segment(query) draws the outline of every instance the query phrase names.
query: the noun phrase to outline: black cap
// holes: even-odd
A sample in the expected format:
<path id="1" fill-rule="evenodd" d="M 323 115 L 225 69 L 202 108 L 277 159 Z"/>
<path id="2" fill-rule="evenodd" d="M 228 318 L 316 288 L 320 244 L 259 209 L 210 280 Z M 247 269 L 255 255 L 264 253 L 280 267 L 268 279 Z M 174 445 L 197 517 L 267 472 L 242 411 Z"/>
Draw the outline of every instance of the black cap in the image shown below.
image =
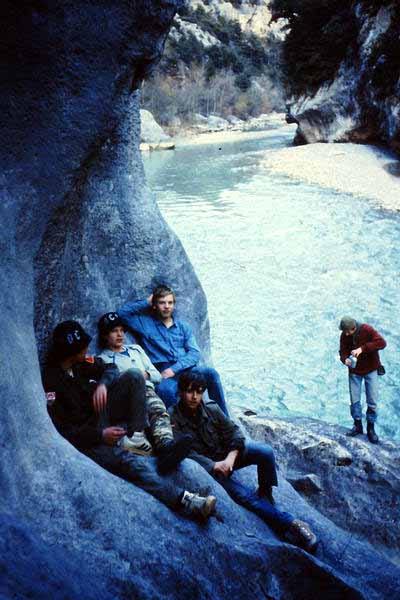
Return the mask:
<path id="1" fill-rule="evenodd" d="M 88 335 L 80 324 L 76 321 L 71 320 L 69 321 L 65 321 L 57 325 L 53 332 L 53 350 L 59 359 L 65 359 L 78 353 L 89 345 L 92 338 Z"/>
<path id="2" fill-rule="evenodd" d="M 108 312 L 101 317 L 98 322 L 98 330 L 100 336 L 105 336 L 116 327 L 119 326 L 125 327 L 123 322 L 120 316 L 115 312 Z"/>

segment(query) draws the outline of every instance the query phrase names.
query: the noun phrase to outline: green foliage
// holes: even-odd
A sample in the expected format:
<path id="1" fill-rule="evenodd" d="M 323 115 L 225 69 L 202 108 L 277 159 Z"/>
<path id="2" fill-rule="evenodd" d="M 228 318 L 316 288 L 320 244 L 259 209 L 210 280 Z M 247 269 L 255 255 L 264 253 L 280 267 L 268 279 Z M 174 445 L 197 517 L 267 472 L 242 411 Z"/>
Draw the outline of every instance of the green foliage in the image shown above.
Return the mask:
<path id="1" fill-rule="evenodd" d="M 235 78 L 235 85 L 242 91 L 246 91 L 250 88 L 251 84 L 251 80 L 250 76 L 246 73 L 242 73 Z"/>
<path id="2" fill-rule="evenodd" d="M 339 3 L 328 0 L 273 0 L 270 4 L 274 21 L 284 17 L 288 22 L 288 32 L 283 47 L 284 72 L 288 89 L 292 93 L 298 94 L 315 92 L 322 84 L 332 81 L 336 75 L 339 67 L 350 47 L 356 47 L 358 31 L 355 18 L 352 8 L 354 0 L 343 0 Z"/>
<path id="3" fill-rule="evenodd" d="M 190 9 L 189 5 L 188 0 L 186 0 L 183 4 L 178 10 L 177 12 L 179 16 L 184 17 L 186 17 L 190 15 Z"/>
<path id="4" fill-rule="evenodd" d="M 358 26 L 354 14 L 354 2 L 350 0 L 342 0 L 339 4 L 328 0 L 272 0 L 270 4 L 274 21 L 284 17 L 288 22 L 288 33 L 283 46 L 284 72 L 288 91 L 297 95 L 305 93 L 312 94 L 324 83 L 333 80 L 341 63 L 345 58 L 349 49 L 357 56 Z M 364 74 L 361 87 L 372 90 L 379 100 L 395 94 L 400 71 L 400 5 L 393 0 L 360 0 L 360 8 L 371 17 L 375 17 L 381 8 L 389 7 L 391 11 L 391 23 L 388 29 L 375 41 L 368 59 L 368 64 L 363 67 Z"/>
<path id="5" fill-rule="evenodd" d="M 392 15 L 391 24 L 388 29 L 378 40 L 373 49 L 369 58 L 367 72 L 371 74 L 369 80 L 365 82 L 365 85 L 371 85 L 375 90 L 378 98 L 382 100 L 396 93 L 396 88 L 399 80 L 400 68 L 400 39 L 399 35 L 400 27 L 400 7 L 397 6 Z"/>
<path id="6" fill-rule="evenodd" d="M 251 77 L 261 76 L 269 71 L 268 49 L 266 42 L 251 32 L 244 32 L 236 19 L 229 19 L 221 15 L 206 11 L 203 6 L 198 4 L 195 10 L 187 3 L 179 12 L 181 19 L 189 23 L 195 23 L 204 31 L 213 36 L 218 42 L 208 47 L 203 46 L 196 36 L 186 31 L 182 25 L 177 27 L 181 34 L 179 41 L 171 40 L 167 47 L 161 66 L 165 73 L 173 74 L 182 62 L 190 68 L 195 65 L 204 66 L 206 76 L 209 80 L 217 75 L 221 71 L 230 71 L 236 76 L 235 80 L 239 90 L 248 89 Z"/>
<path id="7" fill-rule="evenodd" d="M 391 6 L 391 5 L 395 4 L 396 0 L 365 0 L 364 3 L 364 7 L 367 12 L 372 15 L 376 15 L 380 8 L 387 6 Z"/>
<path id="8" fill-rule="evenodd" d="M 176 55 L 178 59 L 189 65 L 193 62 L 194 63 L 199 63 L 202 61 L 204 54 L 203 46 L 195 36 L 190 32 L 181 37 L 178 44 L 175 45 L 176 51 Z"/>
<path id="9" fill-rule="evenodd" d="M 178 76 L 174 76 L 157 73 L 150 79 L 145 82 L 142 89 L 142 106 L 151 111 L 157 121 L 162 125 L 167 127 L 174 123 L 176 116 L 186 125 L 190 125 L 196 112 L 204 115 L 217 114 L 225 117 L 233 114 L 241 118 L 246 118 L 264 113 L 282 106 L 282 99 L 268 77 L 249 78 L 246 74 L 236 77 L 231 71 L 218 71 L 210 80 L 206 74 L 206 69 L 202 66 L 196 66 L 189 69 L 180 69 Z"/>
<path id="10" fill-rule="evenodd" d="M 190 121 L 190 117 L 195 111 L 204 114 L 235 114 L 243 118 L 282 107 L 281 88 L 275 89 L 271 79 L 277 80 L 277 69 L 278 53 L 273 42 L 264 40 L 251 32 L 243 31 L 239 22 L 203 8 L 207 3 L 203 1 L 203 5 L 198 4 L 195 10 L 188 1 L 179 11 L 179 19 L 175 25 L 176 33 L 168 38 L 163 56 L 156 75 L 144 86 L 143 105 L 153 113 L 159 122 L 165 125 L 169 123 L 177 116 L 186 121 Z M 203 45 L 186 24 L 195 24 L 215 39 L 215 43 L 211 45 Z M 255 0 L 250 4 L 257 4 L 260 0 Z"/>

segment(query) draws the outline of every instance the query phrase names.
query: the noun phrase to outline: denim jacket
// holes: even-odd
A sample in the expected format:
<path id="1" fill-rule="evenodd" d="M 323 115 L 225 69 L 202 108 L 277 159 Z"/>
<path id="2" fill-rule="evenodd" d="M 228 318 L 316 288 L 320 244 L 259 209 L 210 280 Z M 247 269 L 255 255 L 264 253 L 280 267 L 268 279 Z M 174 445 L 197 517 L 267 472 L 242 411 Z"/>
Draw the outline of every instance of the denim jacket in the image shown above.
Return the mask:
<path id="1" fill-rule="evenodd" d="M 143 349 L 137 344 L 125 346 L 122 350 L 127 351 L 128 355 L 120 352 L 115 352 L 109 349 L 104 349 L 99 356 L 104 362 L 108 364 L 111 363 L 116 365 L 121 373 L 131 368 L 136 368 L 141 371 L 145 371 L 149 374 L 149 379 L 146 379 L 146 386 L 149 387 L 154 388 L 154 384 L 158 384 L 161 380 L 161 376 L 157 369 L 156 369 Z"/>

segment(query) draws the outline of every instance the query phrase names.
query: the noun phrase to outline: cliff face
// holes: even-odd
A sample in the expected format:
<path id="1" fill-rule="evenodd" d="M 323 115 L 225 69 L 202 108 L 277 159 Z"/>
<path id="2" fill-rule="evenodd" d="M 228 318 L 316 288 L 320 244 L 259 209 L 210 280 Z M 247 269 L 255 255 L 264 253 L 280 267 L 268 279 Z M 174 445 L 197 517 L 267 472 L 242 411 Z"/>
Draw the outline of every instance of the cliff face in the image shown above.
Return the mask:
<path id="1" fill-rule="evenodd" d="M 382 8 L 371 9 L 376 3 L 360 1 L 353 4 L 352 8 L 357 30 L 357 38 L 347 52 L 346 58 L 342 63 L 334 80 L 320 87 L 316 93 L 294 98 L 293 112 L 299 122 L 296 143 L 309 143 L 321 141 L 334 142 L 342 141 L 383 143 L 400 152 L 400 65 L 399 61 L 400 51 L 399 33 L 400 29 L 400 8 L 396 2 L 384 2 Z"/>
<path id="2" fill-rule="evenodd" d="M 278 73 L 279 65 L 279 44 L 280 24 L 274 23 L 270 25 L 271 14 L 268 7 L 268 0 L 243 0 L 228 2 L 217 0 L 192 0 L 185 3 L 174 19 L 161 62 L 154 75 L 144 86 L 142 97 L 143 107 L 150 111 L 161 125 L 177 127 L 182 123 L 195 124 L 198 115 L 227 117 L 233 115 L 242 119 L 281 109 L 284 105 L 282 90 Z"/>
<path id="3" fill-rule="evenodd" d="M 181 487 L 199 491 L 212 490 L 218 497 L 219 515 L 205 528 L 178 516 L 140 489 L 111 475 L 80 454 L 56 433 L 47 415 L 37 356 L 55 322 L 64 318 L 77 318 L 92 331 L 98 315 L 130 296 L 143 296 L 157 280 L 170 281 L 182 299 L 181 311 L 191 321 L 207 353 L 208 333 L 205 298 L 181 245 L 163 221 L 153 198 L 146 188 L 139 151 L 138 85 L 161 53 L 178 1 L 162 0 L 137 2 L 42 0 L 31 6 L 2 3 L 0 17 L 6 34 L 2 37 L 1 136 L 1 328 L 0 511 L 0 597 L 69 599 L 164 598 L 308 598 L 356 598 L 394 598 L 399 572 L 367 544 L 350 540 L 344 565 L 340 556 L 348 535 L 307 505 L 284 481 L 277 501 L 312 523 L 323 542 L 316 558 L 278 540 L 263 522 L 235 505 L 207 474 L 189 460 L 173 478 Z M 373 563 L 379 582 L 363 568 Z M 255 486 L 254 470 L 243 479 Z"/>
<path id="4" fill-rule="evenodd" d="M 205 11 L 211 14 L 217 15 L 221 15 L 229 20 L 237 20 L 240 24 L 242 28 L 262 37 L 266 36 L 270 30 L 269 22 L 271 17 L 268 0 L 243 0 L 235 1 L 213 0 L 190 0 L 189 4 L 195 9 L 200 6 Z"/>

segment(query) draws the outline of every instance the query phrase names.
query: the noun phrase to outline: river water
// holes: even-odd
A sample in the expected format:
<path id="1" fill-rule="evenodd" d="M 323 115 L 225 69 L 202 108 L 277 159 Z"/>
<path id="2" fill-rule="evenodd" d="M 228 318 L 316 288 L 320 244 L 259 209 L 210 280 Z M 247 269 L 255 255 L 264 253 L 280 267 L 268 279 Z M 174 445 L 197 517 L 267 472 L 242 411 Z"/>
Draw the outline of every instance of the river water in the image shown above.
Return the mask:
<path id="1" fill-rule="evenodd" d="M 398 312 L 400 297 L 399 279 L 400 259 L 398 244 L 400 237 L 400 218 L 394 214 L 375 209 L 368 200 L 296 181 L 270 172 L 261 164 L 266 154 L 291 144 L 293 133 L 286 128 L 264 133 L 266 137 L 203 145 L 183 146 L 172 152 L 154 153 L 144 159 L 148 183 L 156 194 L 159 206 L 165 218 L 180 238 L 194 266 L 208 299 L 214 365 L 220 372 L 230 403 L 239 407 L 254 408 L 259 414 L 304 415 L 344 425 L 350 425 L 347 369 L 338 360 L 339 322 L 341 315 L 349 314 L 363 322 L 368 322 L 382 333 L 389 345 L 380 355 L 388 373 L 380 379 L 380 408 L 378 433 L 400 441 L 400 395 L 398 390 L 400 334 Z"/>

